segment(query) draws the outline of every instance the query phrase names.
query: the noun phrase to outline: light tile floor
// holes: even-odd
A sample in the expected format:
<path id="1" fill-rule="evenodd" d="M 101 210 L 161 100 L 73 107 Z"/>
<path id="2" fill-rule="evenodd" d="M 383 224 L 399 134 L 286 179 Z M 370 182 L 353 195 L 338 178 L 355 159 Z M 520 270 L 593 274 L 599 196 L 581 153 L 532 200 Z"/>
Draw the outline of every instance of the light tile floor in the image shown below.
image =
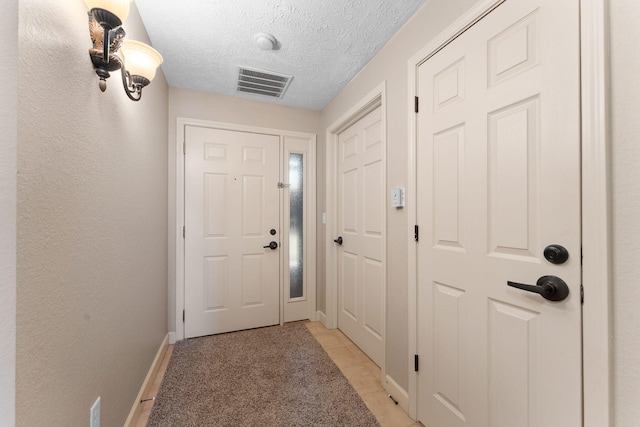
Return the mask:
<path id="1" fill-rule="evenodd" d="M 398 406 L 390 399 L 388 394 L 383 388 L 381 382 L 381 369 L 369 358 L 339 330 L 328 330 L 321 322 L 307 322 L 306 326 L 312 334 L 339 368 L 383 427 L 422 427 L 421 423 L 416 423 Z M 153 384 L 146 399 L 156 396 L 173 350 L 173 346 L 169 346 Z M 140 417 L 134 425 L 138 427 L 145 427 L 153 405 L 153 400 L 144 403 Z"/>
<path id="2" fill-rule="evenodd" d="M 321 322 L 308 322 L 307 327 L 312 334 L 339 368 L 383 427 L 396 427 L 423 426 L 415 422 L 397 405 L 389 398 L 389 394 L 385 391 L 381 383 L 381 369 L 369 358 L 339 330 L 328 330 Z"/>

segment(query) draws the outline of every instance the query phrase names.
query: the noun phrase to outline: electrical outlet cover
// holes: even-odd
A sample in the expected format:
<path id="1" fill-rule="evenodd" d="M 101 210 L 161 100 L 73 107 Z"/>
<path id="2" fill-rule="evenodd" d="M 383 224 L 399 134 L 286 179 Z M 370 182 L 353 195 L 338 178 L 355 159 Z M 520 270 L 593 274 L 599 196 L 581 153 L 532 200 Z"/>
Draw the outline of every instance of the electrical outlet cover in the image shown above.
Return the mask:
<path id="1" fill-rule="evenodd" d="M 100 398 L 99 396 L 92 406 L 90 412 L 90 427 L 100 427 Z"/>

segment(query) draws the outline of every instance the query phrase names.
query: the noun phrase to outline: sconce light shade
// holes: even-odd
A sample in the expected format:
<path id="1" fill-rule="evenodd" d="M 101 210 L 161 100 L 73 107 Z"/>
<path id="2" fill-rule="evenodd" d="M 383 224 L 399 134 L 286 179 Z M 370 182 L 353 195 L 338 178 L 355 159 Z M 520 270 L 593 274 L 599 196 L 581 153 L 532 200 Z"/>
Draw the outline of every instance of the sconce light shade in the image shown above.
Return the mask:
<path id="1" fill-rule="evenodd" d="M 162 64 L 163 60 L 162 56 L 153 48 L 143 43 L 132 40 L 125 40 L 120 48 L 120 52 L 126 65 L 127 70 L 131 76 L 138 76 L 143 77 L 149 81 L 153 80 L 155 76 L 157 68 Z"/>
<path id="2" fill-rule="evenodd" d="M 142 89 L 149 84 L 156 74 L 156 70 L 164 60 L 156 50 L 141 42 L 124 40 L 126 34 L 121 23 L 127 18 L 132 0 L 84 0 L 89 10 L 89 31 L 93 46 L 89 51 L 90 56 L 94 69 L 100 80 L 99 87 L 103 93 L 106 89 L 106 79 L 110 77 L 110 72 L 121 70 L 123 87 L 128 97 L 134 101 L 140 101 L 142 94 Z"/>
<path id="3" fill-rule="evenodd" d="M 125 21 L 129 14 L 130 4 L 133 0 L 84 0 L 89 10 L 96 9 L 100 9 L 108 11 L 115 15 L 123 22 Z"/>

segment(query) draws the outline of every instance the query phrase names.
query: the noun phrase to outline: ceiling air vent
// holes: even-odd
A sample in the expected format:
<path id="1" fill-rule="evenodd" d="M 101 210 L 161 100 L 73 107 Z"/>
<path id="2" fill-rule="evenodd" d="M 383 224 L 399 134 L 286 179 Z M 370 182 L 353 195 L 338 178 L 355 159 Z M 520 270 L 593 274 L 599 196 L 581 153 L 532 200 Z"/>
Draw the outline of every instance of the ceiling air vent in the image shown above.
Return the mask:
<path id="1" fill-rule="evenodd" d="M 268 71 L 253 69 L 246 67 L 239 67 L 238 82 L 237 91 L 261 95 L 278 98 L 282 98 L 292 79 L 292 76 L 282 74 L 278 74 Z"/>

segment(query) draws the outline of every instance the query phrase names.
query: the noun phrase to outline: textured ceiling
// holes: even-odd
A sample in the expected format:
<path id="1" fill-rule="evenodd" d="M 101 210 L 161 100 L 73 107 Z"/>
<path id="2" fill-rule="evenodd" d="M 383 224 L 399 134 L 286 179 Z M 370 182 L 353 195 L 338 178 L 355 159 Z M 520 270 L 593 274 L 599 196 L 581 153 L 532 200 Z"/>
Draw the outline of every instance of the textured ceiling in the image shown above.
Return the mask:
<path id="1" fill-rule="evenodd" d="M 135 0 L 153 45 L 164 57 L 162 68 L 170 86 L 320 110 L 334 97 L 417 10 L 427 0 L 184 0 L 180 1 L 158 0 Z M 290 86 L 282 99 L 236 92 L 238 69 L 239 65 L 294 76 Z M 261 32 L 273 34 L 279 42 L 279 50 L 261 51 L 254 41 L 254 35 Z"/>

